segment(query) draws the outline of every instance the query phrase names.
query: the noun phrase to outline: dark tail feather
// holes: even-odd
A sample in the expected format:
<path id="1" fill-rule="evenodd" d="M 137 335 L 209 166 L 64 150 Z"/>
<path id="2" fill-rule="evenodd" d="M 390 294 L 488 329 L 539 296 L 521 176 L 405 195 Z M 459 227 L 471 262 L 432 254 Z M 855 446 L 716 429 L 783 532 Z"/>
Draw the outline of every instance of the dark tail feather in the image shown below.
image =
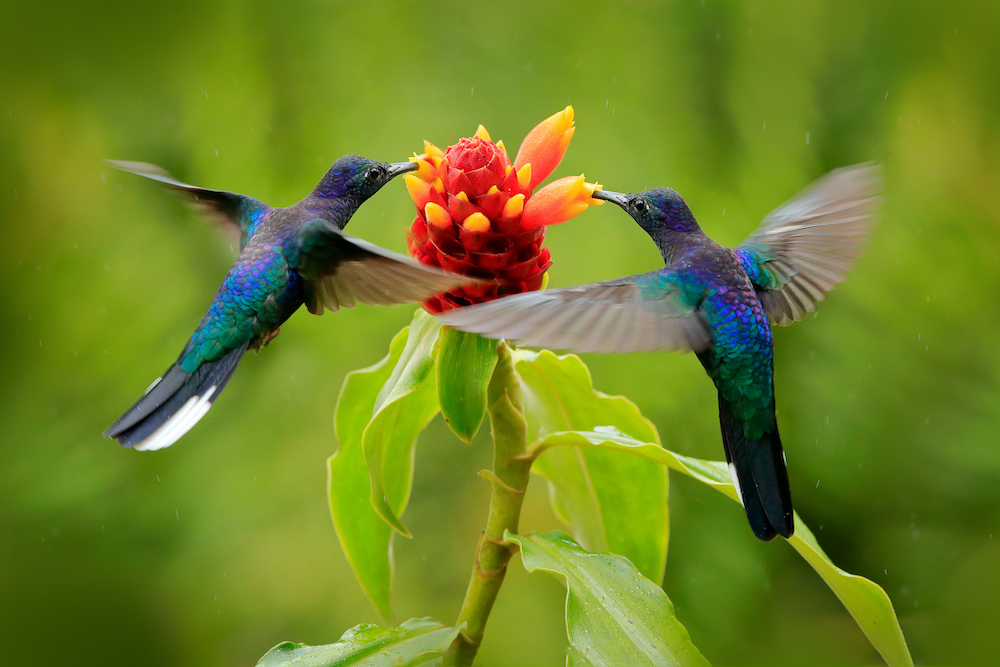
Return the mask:
<path id="1" fill-rule="evenodd" d="M 194 426 L 207 412 L 226 385 L 239 363 L 247 348 L 246 343 L 216 360 L 204 363 L 192 373 L 185 373 L 177 362 L 136 403 L 105 431 L 104 436 L 116 438 L 121 445 L 144 451 L 162 449 L 172 444 Z"/>
<path id="2" fill-rule="evenodd" d="M 735 417 L 728 404 L 720 394 L 719 399 L 720 422 L 727 461 L 751 527 L 756 537 L 767 542 L 777 535 L 789 538 L 794 530 L 791 496 L 784 455 L 777 429 L 758 440 L 747 440 L 742 425 Z"/>

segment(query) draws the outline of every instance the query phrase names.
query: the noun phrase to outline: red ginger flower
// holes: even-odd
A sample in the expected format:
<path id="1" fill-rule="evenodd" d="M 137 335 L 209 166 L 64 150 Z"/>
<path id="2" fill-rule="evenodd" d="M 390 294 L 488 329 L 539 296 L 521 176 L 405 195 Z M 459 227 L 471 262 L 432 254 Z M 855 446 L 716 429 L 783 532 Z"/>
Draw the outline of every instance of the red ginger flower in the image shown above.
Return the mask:
<path id="1" fill-rule="evenodd" d="M 424 153 L 412 159 L 419 163 L 419 170 L 403 177 L 418 212 L 406 238 L 409 251 L 419 262 L 483 280 L 483 282 L 436 295 L 423 304 L 428 311 L 437 313 L 512 294 L 541 289 L 546 271 L 551 265 L 549 250 L 542 248 L 545 226 L 570 220 L 591 205 L 603 203 L 590 197 L 599 185 L 585 182 L 583 175 L 558 179 L 534 193 L 534 188 L 558 166 L 575 131 L 571 105 L 537 125 L 525 138 L 512 165 L 502 141 L 495 144 L 481 124 L 474 137 L 464 138 L 444 152 L 426 140 Z"/>

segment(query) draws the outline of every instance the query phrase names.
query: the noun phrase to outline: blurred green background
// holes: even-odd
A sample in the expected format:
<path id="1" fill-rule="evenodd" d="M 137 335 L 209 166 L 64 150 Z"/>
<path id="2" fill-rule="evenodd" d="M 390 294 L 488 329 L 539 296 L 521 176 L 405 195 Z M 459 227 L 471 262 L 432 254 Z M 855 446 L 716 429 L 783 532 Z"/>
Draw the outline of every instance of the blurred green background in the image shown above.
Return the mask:
<path id="1" fill-rule="evenodd" d="M 377 621 L 338 548 L 325 503 L 325 458 L 335 450 L 332 411 L 345 373 L 379 360 L 413 308 L 361 308 L 319 318 L 297 313 L 263 355 L 249 356 L 212 412 L 173 448 L 149 455 L 123 450 L 99 434 L 177 356 L 235 256 L 228 241 L 153 184 L 102 166 L 104 157 L 155 162 L 189 183 L 247 193 L 279 206 L 303 197 L 337 157 L 351 151 L 387 161 L 405 159 L 427 139 L 444 147 L 483 124 L 513 151 L 538 120 L 573 103 L 579 129 L 556 176 L 579 173 L 625 192 L 669 184 L 682 192 L 711 236 L 733 246 L 770 210 L 831 168 L 872 159 L 886 166 L 884 214 L 857 269 L 808 320 L 776 333 L 777 398 L 797 509 L 837 564 L 880 583 L 892 598 L 917 663 L 988 663 L 997 659 L 994 636 L 1000 624 L 1000 344 L 1000 3 L 761 2 L 739 5 L 710 0 L 635 4 L 529 2 L 454 8 L 449 2 L 178 2 L 7 3 L 0 52 L 0 199 L 3 237 L 0 369 L 0 640 L 30 664 L 248 665 L 282 639 L 325 644 L 359 622 Z M 720 495 L 674 476 L 672 538 L 665 587 L 701 651 L 720 664 L 878 664 L 878 657 L 823 583 L 785 544 L 756 542 L 738 508 Z M 457 443 L 438 419 L 421 439 L 408 524 L 417 538 L 396 541 L 398 617 L 457 615 L 486 506 L 488 487 L 475 474 L 490 459 L 483 434 L 471 447 Z M 692 355 L 587 356 L 598 389 L 629 395 L 658 426 L 666 446 L 691 455 L 721 459 L 714 390 Z M 561 585 L 513 566 L 491 622 L 479 664 L 561 665 L 564 639 Z M 601 207 L 549 232 L 554 287 L 656 269 L 660 258 L 644 233 L 616 208 Z M 361 210 L 347 231 L 398 251 L 413 213 L 402 183 L 394 183 Z M 540 479 L 529 490 L 523 530 L 555 528 Z"/>

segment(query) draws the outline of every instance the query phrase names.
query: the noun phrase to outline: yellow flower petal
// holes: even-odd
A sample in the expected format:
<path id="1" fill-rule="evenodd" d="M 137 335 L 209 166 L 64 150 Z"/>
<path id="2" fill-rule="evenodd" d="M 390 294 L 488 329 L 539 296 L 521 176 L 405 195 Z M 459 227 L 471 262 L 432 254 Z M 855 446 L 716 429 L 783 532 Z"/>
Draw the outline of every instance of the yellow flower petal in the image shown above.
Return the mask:
<path id="1" fill-rule="evenodd" d="M 510 198 L 504 206 L 501 217 L 507 219 L 514 218 L 522 214 L 524 206 L 525 198 L 525 194 L 517 194 Z"/>
<path id="2" fill-rule="evenodd" d="M 424 139 L 424 154 L 429 158 L 435 157 L 440 158 L 444 156 L 444 152 L 436 146 L 428 141 Z"/>
<path id="3" fill-rule="evenodd" d="M 425 216 L 428 223 L 440 229 L 446 229 L 450 227 L 452 223 L 452 218 L 445 208 L 433 202 L 428 202 L 424 208 Z"/>
<path id="4" fill-rule="evenodd" d="M 492 141 L 490 136 L 488 132 L 484 126 L 480 123 L 474 136 L 482 139 L 486 141 Z"/>
<path id="5" fill-rule="evenodd" d="M 465 228 L 473 232 L 482 232 L 489 231 L 491 228 L 490 220 L 482 213 L 477 211 L 468 216 L 462 223 Z"/>
<path id="6" fill-rule="evenodd" d="M 431 188 L 431 184 L 416 175 L 409 173 L 404 175 L 404 181 L 411 198 L 418 208 L 423 208 L 425 204 L 429 201 Z"/>
<path id="7" fill-rule="evenodd" d="M 522 189 L 531 191 L 532 187 L 529 187 L 532 180 L 532 165 L 529 163 L 524 165 L 518 169 L 517 173 L 518 185 Z"/>

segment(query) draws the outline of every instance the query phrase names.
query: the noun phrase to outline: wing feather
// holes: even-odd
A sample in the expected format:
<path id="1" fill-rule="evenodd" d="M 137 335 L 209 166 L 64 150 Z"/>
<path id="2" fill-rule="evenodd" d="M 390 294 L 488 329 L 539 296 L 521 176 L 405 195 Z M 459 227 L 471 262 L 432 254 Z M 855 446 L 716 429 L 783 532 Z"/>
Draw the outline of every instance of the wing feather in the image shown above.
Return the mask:
<path id="1" fill-rule="evenodd" d="M 303 224 L 284 251 L 287 264 L 306 280 L 306 304 L 313 314 L 322 314 L 324 308 L 335 311 L 342 307 L 353 307 L 356 301 L 372 305 L 409 303 L 424 300 L 436 293 L 448 291 L 473 281 L 467 278 L 425 266 L 405 256 L 389 251 L 357 238 L 348 236 L 331 224 L 321 219 L 314 219 Z"/>
<path id="2" fill-rule="evenodd" d="M 630 352 L 657 349 L 685 351 L 706 349 L 711 339 L 707 326 L 695 309 L 683 303 L 678 290 L 669 279 L 670 271 L 662 270 L 647 274 L 569 288 L 525 293 L 446 312 L 438 317 L 446 324 L 492 338 L 515 340 L 524 345 L 587 352 Z"/>
<path id="3" fill-rule="evenodd" d="M 248 196 L 231 192 L 198 187 L 178 181 L 167 171 L 155 165 L 142 162 L 107 160 L 105 162 L 114 168 L 156 181 L 168 187 L 174 192 L 182 195 L 189 206 L 224 228 L 233 228 L 239 233 L 241 250 L 246 245 L 252 232 L 252 226 L 270 209 L 263 202 Z"/>
<path id="4" fill-rule="evenodd" d="M 737 256 L 751 276 L 770 319 L 782 325 L 801 319 L 816 306 L 835 285 L 842 282 L 860 254 L 879 203 L 880 176 L 878 166 L 864 164 L 835 170 L 768 215 L 757 230 L 737 250 Z"/>

